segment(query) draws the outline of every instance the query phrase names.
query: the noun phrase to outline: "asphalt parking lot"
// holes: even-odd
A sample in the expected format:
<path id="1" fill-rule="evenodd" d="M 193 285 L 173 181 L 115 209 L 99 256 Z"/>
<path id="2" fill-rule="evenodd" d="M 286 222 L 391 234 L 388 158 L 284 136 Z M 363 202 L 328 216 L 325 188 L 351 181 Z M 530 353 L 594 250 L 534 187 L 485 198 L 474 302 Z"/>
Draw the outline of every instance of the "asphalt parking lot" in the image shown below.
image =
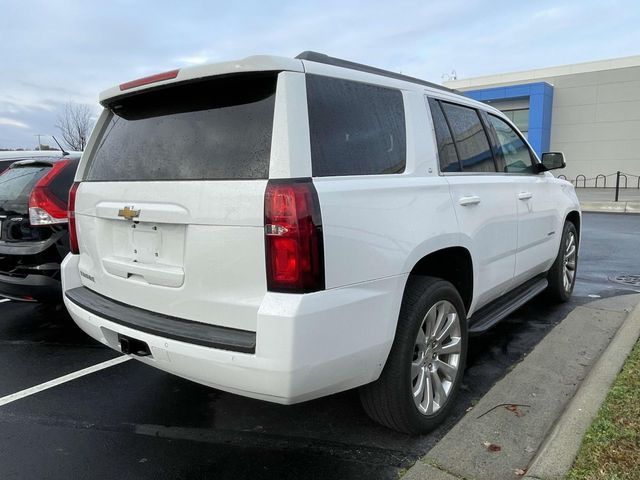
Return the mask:
<path id="1" fill-rule="evenodd" d="M 355 392 L 348 392 L 290 407 L 269 404 L 213 390 L 170 375 L 131 360 L 7 404 L 0 407 L 0 479 L 13 478 L 337 478 L 391 479 L 430 449 L 482 395 L 574 308 L 595 298 L 638 292 L 640 288 L 610 281 L 618 274 L 640 274 L 640 258 L 637 253 L 640 232 L 640 215 L 584 214 L 578 280 L 572 301 L 560 306 L 550 306 L 540 297 L 516 312 L 489 333 L 472 339 L 465 382 L 452 419 L 429 436 L 411 437 L 391 432 L 371 422 L 362 411 Z M 37 305 L 6 302 L 0 304 L 0 398 L 119 356 L 90 339 L 74 325 L 63 309 L 48 308 Z"/>

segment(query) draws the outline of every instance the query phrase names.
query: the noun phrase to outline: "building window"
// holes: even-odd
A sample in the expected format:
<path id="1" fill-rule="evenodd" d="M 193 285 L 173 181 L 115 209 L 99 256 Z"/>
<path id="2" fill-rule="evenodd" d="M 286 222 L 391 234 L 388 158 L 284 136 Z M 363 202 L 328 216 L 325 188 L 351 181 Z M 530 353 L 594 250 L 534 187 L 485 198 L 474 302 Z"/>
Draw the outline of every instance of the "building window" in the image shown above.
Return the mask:
<path id="1" fill-rule="evenodd" d="M 513 122 L 521 133 L 528 139 L 529 119 L 529 109 L 527 108 L 525 109 L 501 110 L 509 120 Z"/>

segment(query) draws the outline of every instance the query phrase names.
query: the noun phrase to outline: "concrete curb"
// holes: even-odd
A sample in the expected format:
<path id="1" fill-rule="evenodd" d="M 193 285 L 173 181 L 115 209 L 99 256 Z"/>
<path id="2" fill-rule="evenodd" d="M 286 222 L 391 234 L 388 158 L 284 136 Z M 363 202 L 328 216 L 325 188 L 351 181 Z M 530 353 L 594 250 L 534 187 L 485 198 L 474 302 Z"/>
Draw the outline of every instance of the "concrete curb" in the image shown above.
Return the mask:
<path id="1" fill-rule="evenodd" d="M 431 450 L 406 472 L 406 479 L 426 479 L 430 478 L 480 480 L 516 479 L 518 471 L 529 469 L 527 478 L 555 478 L 551 466 L 558 465 L 561 457 L 564 464 L 560 478 L 571 465 L 584 434 L 614 378 L 640 332 L 640 295 L 634 294 L 601 299 L 576 307 L 541 340 L 531 352 L 489 390 L 478 402 Z M 587 385 L 596 386 L 601 399 L 592 398 L 594 404 L 590 411 L 583 403 L 576 405 L 575 397 L 582 398 L 585 394 L 578 394 L 586 378 L 593 378 Z M 569 419 L 570 414 L 588 414 L 577 429 L 568 429 L 578 420 Z M 517 415 L 505 408 L 495 408 L 514 403 L 520 404 L 521 415 Z M 492 453 L 484 446 L 487 441 L 501 446 L 500 454 Z M 603 365 L 613 364 L 612 370 L 603 377 L 595 375 Z M 619 356 L 617 366 L 610 357 L 612 353 Z M 627 345 L 620 343 L 625 338 Z M 559 439 L 551 444 L 553 438 Z M 571 437 L 567 439 L 559 434 Z"/>
<path id="2" fill-rule="evenodd" d="M 583 437 L 605 399 L 611 385 L 622 368 L 626 359 L 640 336 L 640 302 L 628 316 L 606 349 L 591 370 L 551 432 L 534 458 L 524 479 L 539 480 L 563 479 L 571 467 L 581 445 Z"/>
<path id="3" fill-rule="evenodd" d="M 640 202 L 629 202 L 621 201 L 617 202 L 609 201 L 585 201 L 581 203 L 581 210 L 584 212 L 595 212 L 618 213 L 640 213 Z"/>

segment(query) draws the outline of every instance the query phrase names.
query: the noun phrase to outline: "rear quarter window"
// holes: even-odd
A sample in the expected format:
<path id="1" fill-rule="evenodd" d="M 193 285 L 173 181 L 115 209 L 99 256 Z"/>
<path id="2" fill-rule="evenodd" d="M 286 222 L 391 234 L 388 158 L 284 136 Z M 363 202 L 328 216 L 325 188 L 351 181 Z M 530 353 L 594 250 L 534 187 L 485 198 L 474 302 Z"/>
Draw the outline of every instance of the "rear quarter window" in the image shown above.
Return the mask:
<path id="1" fill-rule="evenodd" d="M 102 131 L 89 164 L 85 181 L 126 181 L 268 179 L 271 140 L 273 125 L 277 71 L 257 74 L 240 74 L 175 85 L 116 100 L 108 106 L 112 113 L 111 119 Z"/>
<path id="2" fill-rule="evenodd" d="M 307 74 L 306 78 L 313 177 L 333 176 L 391 174 L 404 172 L 406 164 L 406 131 L 402 93 L 398 90 L 363 83 L 323 76 Z"/>

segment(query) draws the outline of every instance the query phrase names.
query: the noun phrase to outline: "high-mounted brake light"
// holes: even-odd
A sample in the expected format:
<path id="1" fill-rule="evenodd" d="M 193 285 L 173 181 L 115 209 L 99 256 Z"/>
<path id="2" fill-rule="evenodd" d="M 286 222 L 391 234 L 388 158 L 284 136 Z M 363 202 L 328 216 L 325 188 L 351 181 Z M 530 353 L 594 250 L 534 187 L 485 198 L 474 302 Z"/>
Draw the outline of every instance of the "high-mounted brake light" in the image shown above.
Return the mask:
<path id="1" fill-rule="evenodd" d="M 121 91 L 157 82 L 176 78 L 180 70 L 178 69 L 173 70 L 156 74 L 138 79 L 120 84 L 119 87 Z"/>
<path id="2" fill-rule="evenodd" d="M 80 182 L 74 182 L 69 192 L 68 209 L 69 234 L 70 246 L 70 250 L 72 254 L 79 254 L 78 236 L 77 235 L 75 212 L 76 195 Z"/>
<path id="3" fill-rule="evenodd" d="M 69 160 L 61 160 L 54 164 L 48 173 L 39 180 L 33 188 L 29 198 L 29 217 L 31 226 L 43 226 L 63 223 L 67 223 L 67 206 L 65 203 L 65 199 L 61 199 L 54 194 L 50 187 L 51 182 L 64 170 L 69 163 Z"/>
<path id="4" fill-rule="evenodd" d="M 293 293 L 306 293 L 325 289 L 323 238 L 321 215 L 317 193 L 311 179 L 294 179 L 292 180 L 269 180 L 265 195 L 265 233 L 267 286 L 270 291 Z"/>

